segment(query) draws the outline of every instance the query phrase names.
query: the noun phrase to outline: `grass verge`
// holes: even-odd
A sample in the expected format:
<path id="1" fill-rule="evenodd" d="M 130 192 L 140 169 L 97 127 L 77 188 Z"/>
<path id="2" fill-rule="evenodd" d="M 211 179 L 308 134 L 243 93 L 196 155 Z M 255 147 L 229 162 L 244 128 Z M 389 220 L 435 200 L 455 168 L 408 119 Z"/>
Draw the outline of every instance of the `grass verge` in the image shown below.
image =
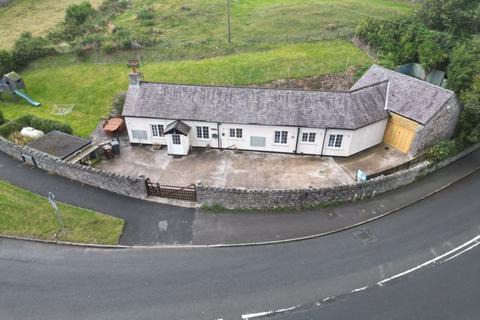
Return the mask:
<path id="1" fill-rule="evenodd" d="M 63 219 L 66 227 L 67 228 L 61 231 L 55 217 L 54 212 L 47 199 L 12 185 L 0 179 L 0 234 L 4 235 L 24 237 L 47 240 L 58 240 L 84 243 L 107 244 L 117 244 L 122 233 L 124 221 L 121 219 L 105 215 L 92 211 L 76 207 L 61 203 L 57 203 Z"/>

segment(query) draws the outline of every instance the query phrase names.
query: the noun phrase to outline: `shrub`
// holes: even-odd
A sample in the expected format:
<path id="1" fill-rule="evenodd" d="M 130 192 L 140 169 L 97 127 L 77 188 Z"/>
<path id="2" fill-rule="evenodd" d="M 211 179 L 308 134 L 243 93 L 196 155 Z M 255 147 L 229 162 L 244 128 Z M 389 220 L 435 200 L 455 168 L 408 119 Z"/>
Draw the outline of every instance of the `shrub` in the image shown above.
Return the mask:
<path id="1" fill-rule="evenodd" d="M 13 58 L 13 57 L 10 52 L 9 52 L 5 50 L 0 50 L 0 77 L 5 74 L 15 69 Z"/>
<path id="2" fill-rule="evenodd" d="M 448 81 L 449 87 L 458 92 L 466 89 L 470 87 L 473 81 L 475 74 L 480 68 L 480 37 L 478 36 L 470 40 L 459 44 L 453 50 L 450 57 L 450 63 L 448 67 Z"/>
<path id="3" fill-rule="evenodd" d="M 142 24 L 146 25 L 150 25 L 152 24 L 155 17 L 155 14 L 153 9 L 151 8 L 144 8 L 137 12 L 137 18 Z"/>
<path id="4" fill-rule="evenodd" d="M 13 133 L 19 131 L 25 127 L 32 127 L 45 133 L 48 133 L 52 131 L 60 131 L 69 134 L 73 132 L 72 128 L 68 125 L 54 120 L 44 119 L 34 116 L 30 115 L 26 115 L 11 121 L 10 121 L 0 126 L 0 135 L 5 137 L 9 137 Z"/>
<path id="5" fill-rule="evenodd" d="M 14 45 L 13 50 L 13 61 L 14 65 L 18 68 L 25 67 L 27 64 L 35 59 L 46 56 L 50 52 L 46 47 L 48 41 L 43 38 L 39 37 L 34 37 L 28 32 L 24 32 L 17 40 Z"/>
<path id="6" fill-rule="evenodd" d="M 110 41 L 107 41 L 103 43 L 101 48 L 104 53 L 109 54 L 113 52 L 116 48 L 116 44 Z"/>
<path id="7" fill-rule="evenodd" d="M 114 111 L 119 114 L 122 114 L 124 105 L 126 98 L 126 92 L 122 92 L 115 95 L 112 102 L 112 111 Z"/>
<path id="8" fill-rule="evenodd" d="M 73 4 L 69 6 L 66 10 L 65 17 L 65 22 L 72 26 L 79 26 L 85 23 L 87 19 L 95 15 L 96 11 L 87 0 L 79 4 Z"/>
<path id="9" fill-rule="evenodd" d="M 426 158 L 431 161 L 437 162 L 445 159 L 455 154 L 458 150 L 455 140 L 443 140 L 434 145 L 427 150 L 426 154 Z"/>
<path id="10" fill-rule="evenodd" d="M 128 49 L 131 48 L 132 43 L 133 39 L 132 35 L 130 31 L 122 28 L 118 28 L 112 36 L 113 41 L 115 42 L 117 46 L 124 49 Z"/>
<path id="11" fill-rule="evenodd" d="M 5 122 L 5 120 L 2 112 L 0 110 L 0 125 L 4 124 Z"/>

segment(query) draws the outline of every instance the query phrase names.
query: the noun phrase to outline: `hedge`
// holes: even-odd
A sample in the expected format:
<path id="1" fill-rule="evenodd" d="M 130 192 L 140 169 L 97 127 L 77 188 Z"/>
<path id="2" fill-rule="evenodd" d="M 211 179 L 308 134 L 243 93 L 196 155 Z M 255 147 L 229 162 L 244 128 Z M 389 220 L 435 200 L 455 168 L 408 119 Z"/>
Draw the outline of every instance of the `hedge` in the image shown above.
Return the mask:
<path id="1" fill-rule="evenodd" d="M 32 127 L 38 130 L 42 130 L 45 134 L 53 131 L 60 131 L 69 134 L 73 132 L 72 128 L 68 125 L 54 120 L 44 119 L 31 115 L 26 115 L 11 121 L 10 121 L 0 126 L 0 135 L 7 138 L 14 132 L 19 131 L 25 127 Z"/>

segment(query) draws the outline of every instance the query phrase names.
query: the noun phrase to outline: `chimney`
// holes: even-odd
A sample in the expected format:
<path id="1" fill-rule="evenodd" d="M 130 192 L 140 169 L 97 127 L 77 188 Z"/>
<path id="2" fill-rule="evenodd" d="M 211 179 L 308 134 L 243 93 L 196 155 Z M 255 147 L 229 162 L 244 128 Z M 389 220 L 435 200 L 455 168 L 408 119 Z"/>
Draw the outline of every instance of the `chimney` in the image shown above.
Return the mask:
<path id="1" fill-rule="evenodd" d="M 129 76 L 129 84 L 130 86 L 134 86 L 138 87 L 139 86 L 142 79 L 142 75 L 139 73 L 130 73 Z"/>

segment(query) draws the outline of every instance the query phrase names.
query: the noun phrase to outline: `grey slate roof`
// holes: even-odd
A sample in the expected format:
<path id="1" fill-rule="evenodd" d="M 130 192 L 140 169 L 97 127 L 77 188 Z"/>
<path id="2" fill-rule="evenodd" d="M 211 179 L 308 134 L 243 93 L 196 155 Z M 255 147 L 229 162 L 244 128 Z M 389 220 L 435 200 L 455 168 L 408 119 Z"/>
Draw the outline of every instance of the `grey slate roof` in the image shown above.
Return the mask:
<path id="1" fill-rule="evenodd" d="M 354 90 L 381 81 L 389 81 L 389 85 L 387 103 L 388 110 L 399 114 L 422 124 L 426 124 L 445 104 L 450 99 L 455 96 L 454 92 L 418 79 L 386 69 L 377 65 L 373 65 L 357 82 L 351 89 Z"/>
<path id="2" fill-rule="evenodd" d="M 167 134 L 175 132 L 180 133 L 186 136 L 189 134 L 191 127 L 183 122 L 178 120 L 169 124 L 166 128 L 164 134 Z"/>
<path id="3" fill-rule="evenodd" d="M 28 146 L 32 148 L 54 156 L 63 160 L 77 151 L 90 144 L 91 141 L 67 134 L 62 132 L 57 131 L 53 131 L 40 138 L 29 143 Z"/>
<path id="4" fill-rule="evenodd" d="M 356 129 L 383 119 L 389 116 L 384 109 L 387 87 L 386 82 L 371 84 L 367 87 L 349 92 L 331 92 L 296 90 L 286 90 L 234 87 L 185 85 L 142 82 L 138 86 L 129 86 L 123 113 L 125 117 L 136 117 L 159 118 L 177 120 L 191 120 L 226 123 L 308 127 L 321 128 Z"/>

